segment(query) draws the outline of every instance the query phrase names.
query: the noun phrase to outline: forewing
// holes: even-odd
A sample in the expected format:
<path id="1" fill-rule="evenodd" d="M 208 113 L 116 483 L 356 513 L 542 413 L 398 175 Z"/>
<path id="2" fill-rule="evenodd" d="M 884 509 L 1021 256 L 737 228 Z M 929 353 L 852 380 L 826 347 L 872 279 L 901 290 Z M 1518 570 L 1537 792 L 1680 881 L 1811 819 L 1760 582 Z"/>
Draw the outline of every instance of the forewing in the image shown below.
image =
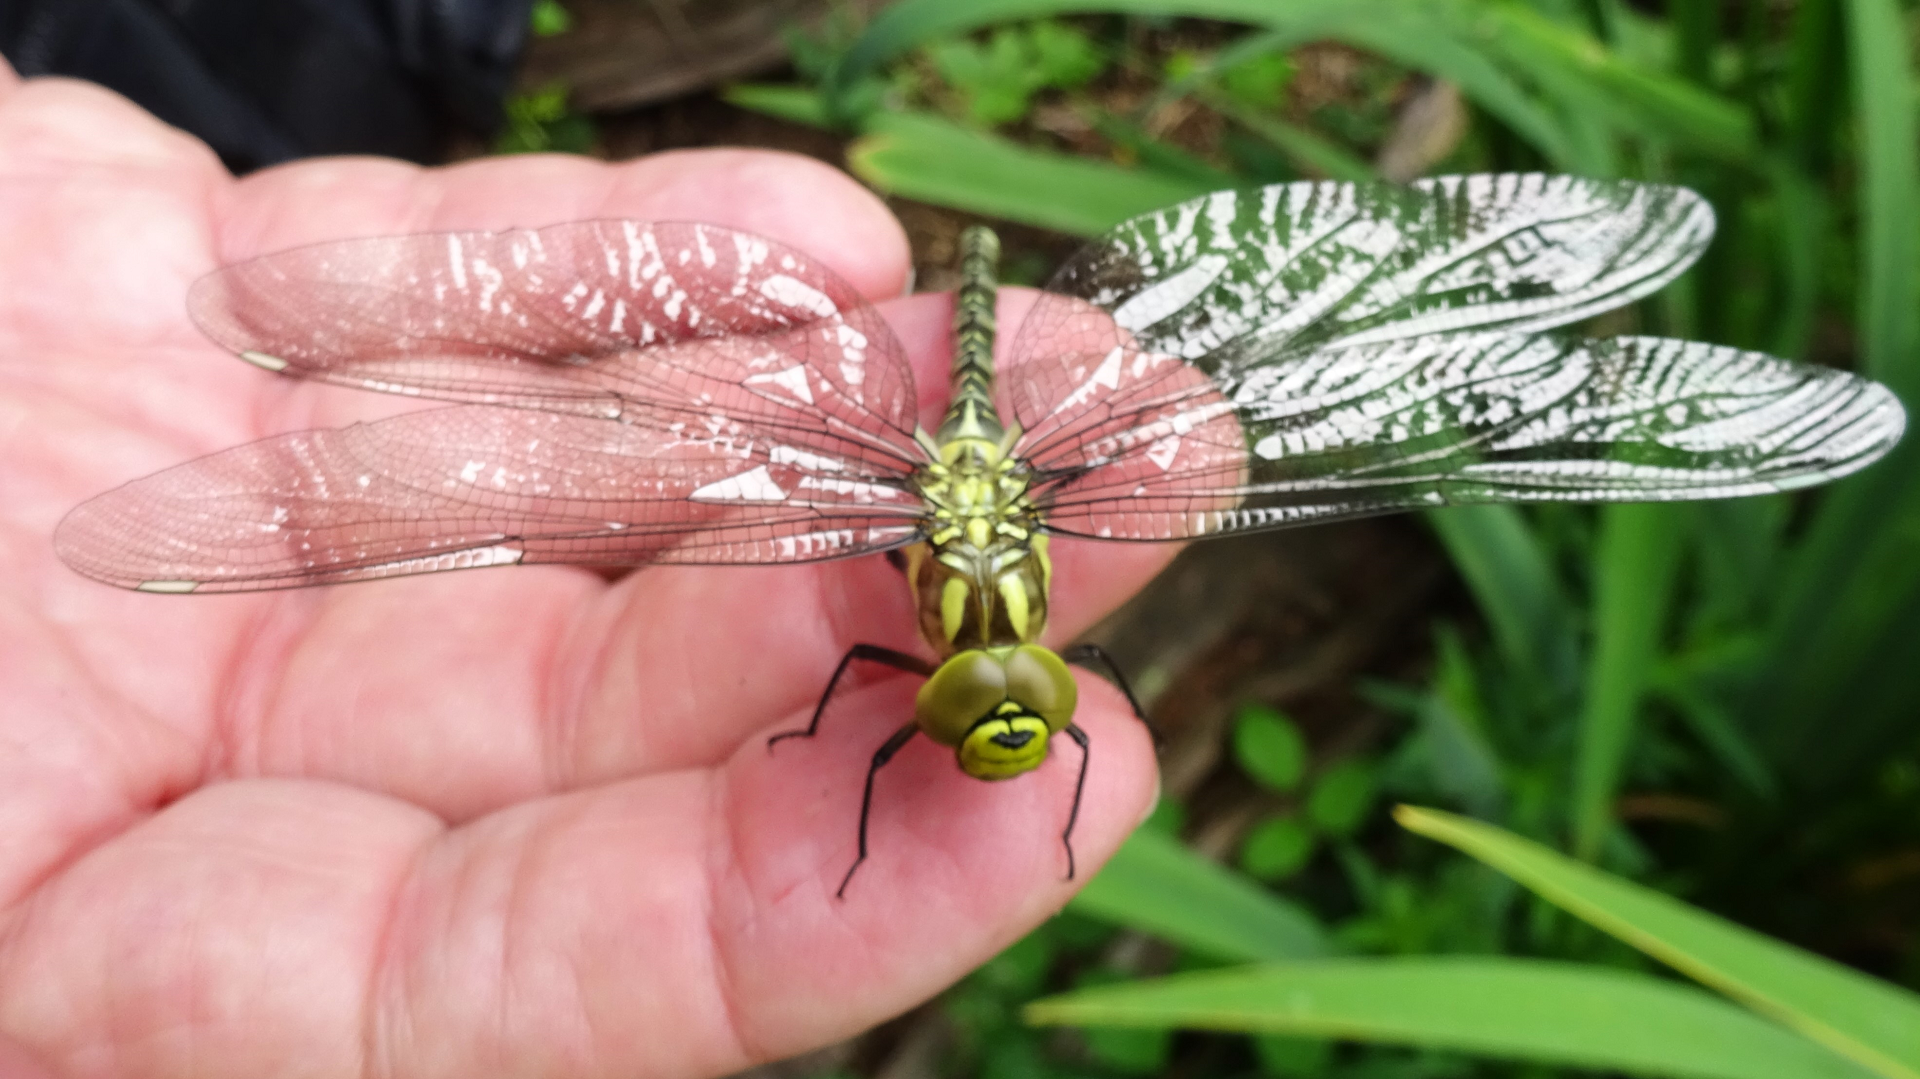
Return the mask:
<path id="1" fill-rule="evenodd" d="M 194 284 L 188 300 L 193 317 L 212 339 L 266 368 L 309 379 L 448 400 L 538 409 L 660 425 L 716 412 L 767 431 L 790 431 L 816 451 L 910 463 L 918 457 L 913 441 L 915 394 L 904 352 L 882 319 L 852 287 L 810 257 L 765 238 L 705 224 L 589 220 L 532 230 L 409 235 L 333 242 L 282 252 L 223 269 Z"/>
<path id="2" fill-rule="evenodd" d="M 722 420 L 655 427 L 565 414 L 488 406 L 454 406 L 344 428 L 283 435 L 210 455 L 133 482 L 81 505 L 63 521 L 54 539 L 61 558 L 84 574 L 112 584 L 158 591 L 237 591 L 305 586 L 487 565 L 547 562 L 593 564 L 802 562 L 892 548 L 917 537 L 919 504 L 896 473 L 870 468 L 860 457 L 824 455 Z"/>
<path id="3" fill-rule="evenodd" d="M 1127 221 L 1073 256 L 1047 285 L 1049 293 L 1021 324 L 1007 372 L 1007 402 L 1024 429 L 1072 425 L 1076 417 L 1057 413 L 1073 387 L 1044 361 L 1067 338 L 1076 350 L 1100 354 L 1120 345 L 1188 360 L 1217 380 L 1231 379 L 1270 359 L 1307 350 L 1477 330 L 1530 331 L 1563 325 L 1627 302 L 1663 286 L 1695 260 L 1711 238 L 1714 220 L 1708 204 L 1685 188 L 1562 176 L 1485 175 L 1426 179 L 1409 186 L 1303 182 L 1213 194 Z M 1111 315 L 1105 327 L 1086 321 L 1078 299 Z"/>
<path id="4" fill-rule="evenodd" d="M 1642 337 L 1582 340 L 1552 336 L 1484 333 L 1443 335 L 1354 345 L 1276 359 L 1241 376 L 1197 381 L 1172 374 L 1171 358 L 1122 348 L 1113 378 L 1086 380 L 1110 406 L 1077 429 L 1096 437 L 1058 439 L 1053 452 L 1031 457 L 1043 480 L 1035 491 L 1051 530 L 1103 538 L 1161 540 L 1267 528 L 1427 506 L 1488 501 L 1644 501 L 1736 496 L 1793 489 L 1844 475 L 1878 459 L 1901 437 L 1905 413 L 1887 388 L 1846 373 L 1709 344 Z"/>

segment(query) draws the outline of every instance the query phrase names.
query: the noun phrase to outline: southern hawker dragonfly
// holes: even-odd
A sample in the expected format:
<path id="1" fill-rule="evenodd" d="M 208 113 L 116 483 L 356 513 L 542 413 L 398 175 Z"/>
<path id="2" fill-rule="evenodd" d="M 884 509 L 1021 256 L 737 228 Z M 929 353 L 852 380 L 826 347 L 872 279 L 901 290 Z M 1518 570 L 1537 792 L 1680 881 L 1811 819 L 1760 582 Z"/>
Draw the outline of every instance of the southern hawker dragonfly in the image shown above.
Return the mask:
<path id="1" fill-rule="evenodd" d="M 788 563 L 899 551 L 931 657 L 865 644 L 843 658 L 803 735 L 810 735 L 849 662 L 873 659 L 925 677 L 912 717 L 871 759 L 859 820 L 859 867 L 876 772 L 916 732 L 952 749 L 969 776 L 1001 779 L 1037 768 L 1059 734 L 1087 747 L 1066 662 L 1102 657 L 1038 644 L 1048 616 L 1050 535 L 1165 542 L 1466 502 L 1665 500 L 1751 495 L 1817 484 L 1868 465 L 1900 438 L 1905 414 L 1888 389 L 1846 373 L 1699 342 L 1550 332 L 1660 289 L 1699 256 L 1714 229 L 1710 207 L 1684 188 L 1532 175 L 1435 178 L 1404 187 L 1309 182 L 1221 192 L 1127 221 L 1068 260 L 1021 323 L 1006 357 L 995 362 L 995 238 L 983 228 L 966 234 L 948 408 L 931 433 L 917 422 L 916 393 L 903 349 L 875 309 L 809 255 L 753 235 L 707 224 L 588 221 L 523 231 L 395 236 L 318 244 L 227 267 L 194 285 L 190 313 L 213 340 L 277 374 L 456 403 L 338 429 L 285 434 L 192 461 L 93 498 L 65 518 L 55 544 L 70 567 L 106 583 L 163 594 L 279 589 L 523 562 L 614 565 Z M 1078 787 L 1063 830 L 1070 876 Z"/>

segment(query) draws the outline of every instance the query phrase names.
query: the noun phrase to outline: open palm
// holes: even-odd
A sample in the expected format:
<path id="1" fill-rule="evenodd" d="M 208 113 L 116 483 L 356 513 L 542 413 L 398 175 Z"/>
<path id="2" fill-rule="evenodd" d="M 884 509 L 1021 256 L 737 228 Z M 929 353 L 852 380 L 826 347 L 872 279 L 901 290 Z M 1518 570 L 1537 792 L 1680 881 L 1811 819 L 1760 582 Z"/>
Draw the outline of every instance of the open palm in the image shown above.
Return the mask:
<path id="1" fill-rule="evenodd" d="M 913 616 L 898 574 L 877 557 L 808 567 L 646 569 L 615 580 L 569 567 L 519 568 L 282 593 L 177 598 L 121 592 L 77 577 L 56 561 L 48 539 L 62 514 L 89 495 L 184 459 L 280 431 L 336 425 L 415 404 L 272 377 L 228 357 L 194 331 L 182 306 L 188 283 L 222 263 L 318 240 L 430 230 L 528 226 L 595 217 L 710 221 L 773 237 L 812 254 L 874 299 L 897 294 L 908 269 L 902 233 L 876 200 L 835 172 L 803 159 L 753 152 L 674 153 L 623 166 L 540 157 L 428 171 L 374 159 L 309 162 L 234 182 L 205 148 L 101 90 L 0 77 L 0 688 L 0 1030 L 9 1053 L 87 1075 L 703 1075 L 789 1054 L 850 1034 L 930 995 L 1065 902 L 1060 838 L 1077 761 L 1065 758 L 1013 784 L 979 784 L 922 739 L 882 774 L 872 829 L 874 854 L 841 902 L 832 894 L 852 859 L 860 783 L 872 751 L 911 713 L 912 680 L 878 677 L 849 694 L 816 740 L 765 748 L 763 735 L 802 722 L 838 657 L 854 641 L 909 645 Z M 1153 771 L 1145 737 L 1116 695 L 1083 676 L 1081 717 L 1096 754 L 1076 841 L 1084 873 L 1108 855 L 1147 806 Z M 1158 567 L 1160 550 L 1057 543 L 1056 630 L 1071 633 Z M 883 303 L 929 398 L 944 386 L 946 299 L 926 296 Z"/>

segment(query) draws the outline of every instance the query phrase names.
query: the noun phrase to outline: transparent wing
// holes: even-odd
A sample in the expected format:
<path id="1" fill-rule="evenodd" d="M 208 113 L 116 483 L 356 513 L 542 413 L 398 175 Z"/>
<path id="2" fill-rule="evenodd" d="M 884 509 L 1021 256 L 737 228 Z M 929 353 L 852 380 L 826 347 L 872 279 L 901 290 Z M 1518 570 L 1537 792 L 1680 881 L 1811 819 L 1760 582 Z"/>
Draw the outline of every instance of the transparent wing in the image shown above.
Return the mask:
<path id="1" fill-rule="evenodd" d="M 1030 458 L 1040 478 L 1036 492 L 1051 530 L 1100 538 L 1162 540 L 1274 527 L 1427 506 L 1483 501 L 1628 501 L 1723 497 L 1785 490 L 1828 480 L 1865 466 L 1895 445 L 1905 425 L 1902 407 L 1887 388 L 1847 373 L 1702 343 L 1640 337 L 1586 340 L 1540 335 L 1471 332 L 1356 344 L 1282 357 L 1229 377 L 1209 377 L 1174 357 L 1124 347 L 1059 360 L 1059 377 L 1076 386 L 1077 436 Z"/>
<path id="2" fill-rule="evenodd" d="M 283 435 L 200 458 L 108 492 L 74 509 L 55 533 L 56 549 L 69 566 L 106 583 L 158 591 L 236 591 L 304 586 L 489 565 L 548 562 L 590 564 L 802 562 L 892 548 L 917 537 L 919 502 L 891 471 L 869 469 L 858 455 L 834 457 L 758 436 L 746 425 L 700 422 L 654 427 L 558 413 L 485 406 L 454 406 L 344 428 Z"/>
<path id="3" fill-rule="evenodd" d="M 1048 358 L 1062 350 L 1099 354 L 1120 346 L 1181 358 L 1221 381 L 1311 349 L 1479 330 L 1534 331 L 1570 323 L 1652 292 L 1682 272 L 1703 251 L 1714 229 L 1711 209 L 1684 188 L 1538 174 L 1430 178 L 1406 187 L 1384 184 L 1292 183 L 1242 192 L 1220 192 L 1130 220 L 1074 255 L 1049 281 L 1049 293 L 1022 322 L 1003 383 L 1006 406 L 1044 453 L 1050 438 L 1074 436 L 1082 416 L 1070 397 L 1076 388 Z M 1089 304 L 1107 317 L 1087 319 Z"/>
<path id="4" fill-rule="evenodd" d="M 884 322 L 853 288 L 813 259 L 765 238 L 704 224 L 588 220 L 535 230 L 408 235 L 333 242 L 277 253 L 220 270 L 196 283 L 189 295 L 189 311 L 208 336 L 255 363 L 289 375 L 389 392 L 664 425 L 713 415 L 750 424 L 761 433 L 784 432 L 820 452 L 912 467 L 915 394 L 904 352 Z"/>

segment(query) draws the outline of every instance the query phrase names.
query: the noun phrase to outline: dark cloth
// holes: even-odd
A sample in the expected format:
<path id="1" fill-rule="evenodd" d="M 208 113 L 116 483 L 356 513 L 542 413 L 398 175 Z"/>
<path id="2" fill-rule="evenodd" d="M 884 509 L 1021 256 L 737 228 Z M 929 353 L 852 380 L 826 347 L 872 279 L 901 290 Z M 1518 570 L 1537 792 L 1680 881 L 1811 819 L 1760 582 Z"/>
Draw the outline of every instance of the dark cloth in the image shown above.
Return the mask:
<path id="1" fill-rule="evenodd" d="M 0 0 L 0 50 L 22 75 L 59 74 L 93 80 L 130 98 L 162 119 L 205 139 L 236 172 L 315 154 L 373 153 L 426 162 L 440 158 L 448 135 L 457 128 L 484 135 L 495 128 L 515 64 L 526 41 L 532 0 Z"/>

